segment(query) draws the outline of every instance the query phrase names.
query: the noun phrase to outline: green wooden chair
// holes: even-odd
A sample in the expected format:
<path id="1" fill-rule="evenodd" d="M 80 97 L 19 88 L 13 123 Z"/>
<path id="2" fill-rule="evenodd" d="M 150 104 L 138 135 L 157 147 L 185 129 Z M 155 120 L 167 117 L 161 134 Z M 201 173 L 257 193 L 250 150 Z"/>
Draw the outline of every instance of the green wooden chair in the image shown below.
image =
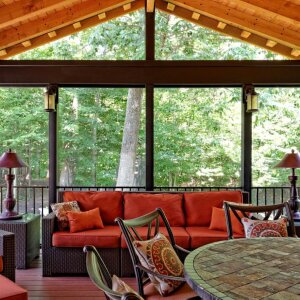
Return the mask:
<path id="1" fill-rule="evenodd" d="M 167 233 L 170 242 L 179 258 L 184 258 L 190 252 L 175 244 L 175 239 L 168 221 L 162 209 L 158 207 L 156 210 L 142 216 L 128 220 L 124 220 L 120 218 L 116 218 L 116 221 L 120 227 L 124 236 L 129 251 L 138 285 L 139 294 L 146 299 L 157 299 L 164 298 L 150 286 L 154 284 L 151 284 L 148 274 L 164 279 L 185 282 L 185 278 L 172 276 L 163 275 L 152 271 L 142 265 L 136 253 L 133 245 L 133 241 L 143 241 L 151 239 L 159 232 L 162 227 L 166 228 Z M 186 283 L 184 285 L 170 294 L 171 299 L 193 299 L 191 298 L 199 299 Z M 147 236 L 142 236 L 139 231 L 142 227 L 146 228 Z M 160 221 L 162 221 L 163 226 L 160 226 Z"/>
<path id="2" fill-rule="evenodd" d="M 226 202 L 225 200 L 224 204 L 224 208 L 226 220 L 228 236 L 228 239 L 233 239 L 233 234 L 232 221 L 231 216 L 237 218 L 242 225 L 242 217 L 251 219 L 252 220 L 261 220 L 265 221 L 270 220 L 277 220 L 283 216 L 287 218 L 288 224 L 288 235 L 291 237 L 297 237 L 294 224 L 293 218 L 290 207 L 288 202 L 283 202 L 285 203 L 271 205 L 261 206 L 257 206 L 245 204 L 239 204 L 231 202 Z M 229 212 L 232 211 L 232 214 Z M 240 214 L 237 213 L 240 212 Z"/>
<path id="3" fill-rule="evenodd" d="M 142 299 L 135 294 L 130 292 L 122 294 L 118 292 L 112 291 L 112 279 L 110 274 L 107 268 L 97 250 L 94 246 L 86 245 L 83 250 L 86 254 L 86 265 L 89 276 L 92 281 L 98 288 L 104 292 L 106 299 L 119 300 L 139 300 Z"/>

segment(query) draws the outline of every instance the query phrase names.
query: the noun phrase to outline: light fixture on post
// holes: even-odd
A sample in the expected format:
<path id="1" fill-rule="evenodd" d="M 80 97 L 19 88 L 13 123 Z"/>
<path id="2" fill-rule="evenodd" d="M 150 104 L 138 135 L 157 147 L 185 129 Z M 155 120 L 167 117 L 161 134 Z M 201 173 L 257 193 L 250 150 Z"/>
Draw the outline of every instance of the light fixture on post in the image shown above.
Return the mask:
<path id="1" fill-rule="evenodd" d="M 258 95 L 255 91 L 254 86 L 251 84 L 245 86 L 246 107 L 246 112 L 254 112 L 258 111 Z"/>
<path id="2" fill-rule="evenodd" d="M 44 107 L 45 111 L 50 112 L 52 112 L 56 110 L 56 103 L 57 89 L 57 85 L 48 85 L 45 92 L 44 97 Z"/>
<path id="3" fill-rule="evenodd" d="M 295 175 L 295 170 L 296 168 L 300 168 L 300 157 L 299 153 L 292 149 L 290 153 L 285 154 L 285 155 L 282 159 L 275 167 L 280 168 L 291 168 L 292 170 L 292 175 L 288 177 L 289 180 L 291 184 L 290 193 L 290 198 L 289 202 L 291 209 L 293 213 L 293 218 L 296 220 L 300 220 L 300 210 L 299 212 L 300 204 L 296 183 L 298 176 Z"/>
<path id="4" fill-rule="evenodd" d="M 18 157 L 16 153 L 11 151 L 11 149 L 9 149 L 9 151 L 2 154 L 0 158 L 0 168 L 8 168 L 8 174 L 5 175 L 5 179 L 7 183 L 7 194 L 5 199 L 4 200 L 4 205 L 5 211 L 0 215 L 0 219 L 5 220 L 12 220 L 21 218 L 23 216 L 15 212 L 14 209 L 16 201 L 13 197 L 13 182 L 15 178 L 15 175 L 11 173 L 11 169 L 13 168 L 17 168 L 26 167 L 27 165 Z"/>

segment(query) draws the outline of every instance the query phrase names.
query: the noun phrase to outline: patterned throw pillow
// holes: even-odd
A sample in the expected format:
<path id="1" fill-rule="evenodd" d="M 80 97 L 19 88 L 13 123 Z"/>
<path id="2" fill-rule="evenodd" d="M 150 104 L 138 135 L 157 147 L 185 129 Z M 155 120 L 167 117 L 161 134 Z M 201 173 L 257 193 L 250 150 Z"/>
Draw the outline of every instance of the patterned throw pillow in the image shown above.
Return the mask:
<path id="1" fill-rule="evenodd" d="M 267 237 L 286 237 L 288 236 L 287 227 L 287 219 L 285 218 L 281 218 L 277 220 L 253 220 L 246 218 L 242 218 L 242 222 L 244 227 L 245 233 L 246 238 Z"/>
<path id="2" fill-rule="evenodd" d="M 77 202 L 78 201 L 69 201 L 71 202 L 66 202 L 51 204 L 51 207 L 56 216 L 58 220 L 58 227 L 60 231 L 64 231 L 69 230 L 69 223 L 67 215 L 67 212 L 74 211 L 80 212 L 80 209 Z"/>
<path id="3" fill-rule="evenodd" d="M 136 295 L 138 299 L 143 300 L 143 298 L 135 291 L 123 281 L 118 277 L 115 275 L 113 275 L 112 280 L 112 290 L 114 291 L 122 294 L 129 293 L 129 292 L 134 294 Z"/>
<path id="4" fill-rule="evenodd" d="M 149 240 L 143 241 L 134 241 L 133 245 L 142 265 L 150 270 L 160 274 L 179 277 L 183 277 L 183 265 L 167 238 L 163 234 L 159 233 L 153 238 Z M 149 274 L 149 277 L 151 281 L 162 296 L 166 296 L 183 284 L 184 282 L 180 281 L 163 279 L 153 275 Z"/>

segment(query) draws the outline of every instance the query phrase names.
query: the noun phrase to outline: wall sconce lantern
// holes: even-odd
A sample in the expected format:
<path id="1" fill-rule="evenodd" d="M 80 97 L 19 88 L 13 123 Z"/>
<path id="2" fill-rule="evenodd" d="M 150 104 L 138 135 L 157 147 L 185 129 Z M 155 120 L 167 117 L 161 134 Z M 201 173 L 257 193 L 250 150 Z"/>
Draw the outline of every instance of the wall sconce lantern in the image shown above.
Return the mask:
<path id="1" fill-rule="evenodd" d="M 247 85 L 245 86 L 246 104 L 246 112 L 251 113 L 249 112 L 254 112 L 258 111 L 258 93 L 255 92 L 254 87 L 253 85 Z"/>
<path id="2" fill-rule="evenodd" d="M 58 89 L 56 85 L 48 85 L 44 94 L 44 108 L 46 112 L 54 112 L 56 109 L 56 103 L 57 89 Z"/>

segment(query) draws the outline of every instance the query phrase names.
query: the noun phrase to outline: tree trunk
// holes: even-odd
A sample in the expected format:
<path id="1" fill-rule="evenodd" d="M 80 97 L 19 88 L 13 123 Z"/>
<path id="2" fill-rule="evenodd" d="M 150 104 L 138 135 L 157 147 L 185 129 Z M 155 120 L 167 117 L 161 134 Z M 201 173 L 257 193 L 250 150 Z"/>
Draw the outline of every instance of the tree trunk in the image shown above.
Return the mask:
<path id="1" fill-rule="evenodd" d="M 62 169 L 60 174 L 59 183 L 60 186 L 71 186 L 73 183 L 73 173 L 69 163 L 67 162 L 69 161 L 65 161 Z"/>
<path id="2" fill-rule="evenodd" d="M 123 136 L 118 174 L 116 186 L 133 186 L 135 177 L 136 163 L 136 158 L 138 142 L 138 138 L 140 126 L 142 94 L 143 94 L 143 89 L 137 88 L 130 88 L 128 91 L 128 95 L 126 113 Z"/>

